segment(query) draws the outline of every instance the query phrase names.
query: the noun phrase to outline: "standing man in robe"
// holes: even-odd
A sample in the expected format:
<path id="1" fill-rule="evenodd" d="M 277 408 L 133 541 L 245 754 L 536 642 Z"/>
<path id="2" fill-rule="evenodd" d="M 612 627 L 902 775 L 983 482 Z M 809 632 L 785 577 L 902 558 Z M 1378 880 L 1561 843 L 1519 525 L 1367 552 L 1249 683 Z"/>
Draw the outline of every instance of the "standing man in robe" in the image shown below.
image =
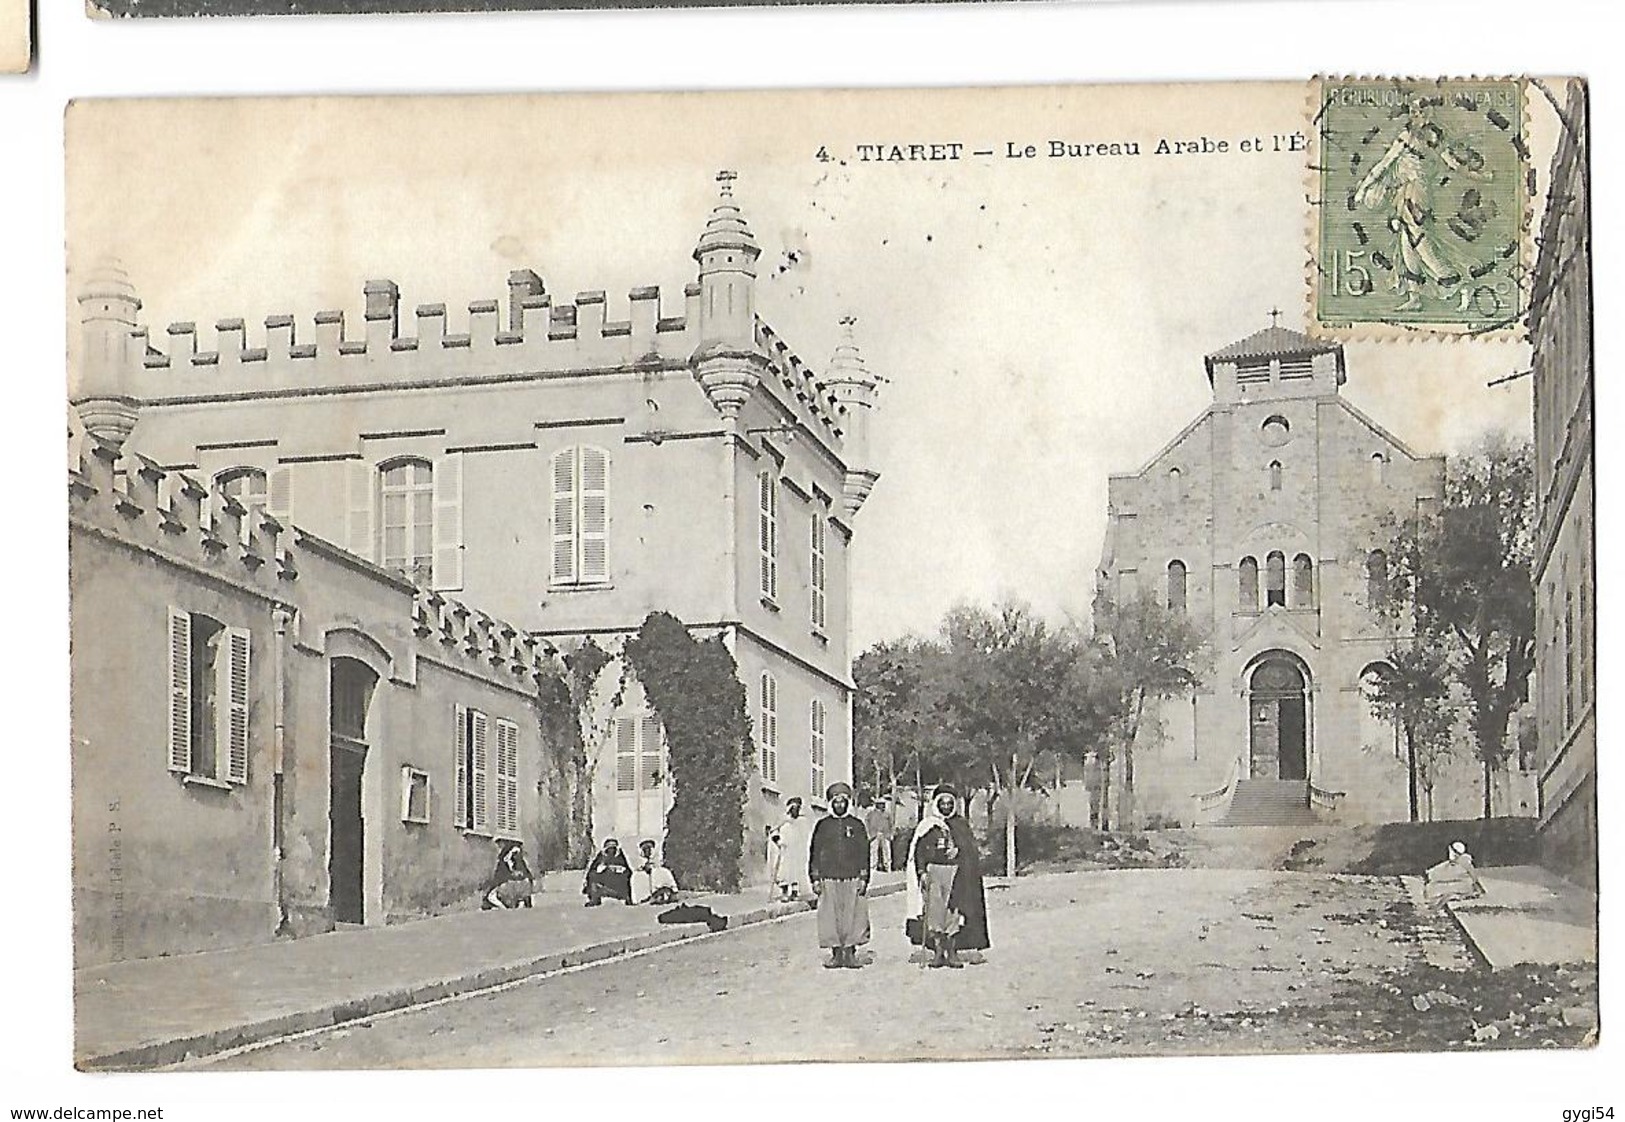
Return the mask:
<path id="1" fill-rule="evenodd" d="M 871 872 L 869 839 L 863 822 L 851 812 L 852 789 L 844 781 L 830 785 L 827 794 L 831 813 L 816 824 L 810 840 L 809 873 L 813 890 L 817 895 L 819 945 L 833 952 L 826 968 L 859 968 L 855 949 L 869 941 L 871 933 L 867 896 Z"/>
<path id="2" fill-rule="evenodd" d="M 865 816 L 865 827 L 870 840 L 871 852 L 871 866 L 874 871 L 886 871 L 890 870 L 891 814 L 886 798 L 882 797 L 873 801 Z"/>
<path id="3" fill-rule="evenodd" d="M 908 864 L 908 932 L 911 940 L 924 946 L 933 956 L 930 966 L 960 968 L 959 951 L 985 949 L 990 946 L 980 863 L 980 853 L 966 817 L 959 811 L 957 790 L 945 784 L 937 788 L 910 845 Z"/>
<path id="4" fill-rule="evenodd" d="M 778 877 L 783 899 L 801 899 L 811 906 L 815 905 L 809 874 L 809 858 L 812 824 L 802 813 L 802 798 L 793 795 L 787 802 L 787 817 L 776 830 L 781 853 Z"/>

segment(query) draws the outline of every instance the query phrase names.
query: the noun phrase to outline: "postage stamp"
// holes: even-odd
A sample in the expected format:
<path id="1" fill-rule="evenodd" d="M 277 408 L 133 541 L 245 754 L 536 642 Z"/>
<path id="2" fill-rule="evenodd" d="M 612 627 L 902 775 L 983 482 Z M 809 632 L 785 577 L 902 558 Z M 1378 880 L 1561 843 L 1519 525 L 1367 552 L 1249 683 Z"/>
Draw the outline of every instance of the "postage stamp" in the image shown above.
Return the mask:
<path id="1" fill-rule="evenodd" d="M 1521 80 L 1322 80 L 1316 87 L 1316 156 L 1311 165 L 1319 183 L 1313 241 L 1314 267 L 1311 273 L 1312 327 L 1341 333 L 1367 325 L 1399 331 L 1488 332 L 1515 327 L 1526 308 L 1528 211 L 1531 189 Z"/>

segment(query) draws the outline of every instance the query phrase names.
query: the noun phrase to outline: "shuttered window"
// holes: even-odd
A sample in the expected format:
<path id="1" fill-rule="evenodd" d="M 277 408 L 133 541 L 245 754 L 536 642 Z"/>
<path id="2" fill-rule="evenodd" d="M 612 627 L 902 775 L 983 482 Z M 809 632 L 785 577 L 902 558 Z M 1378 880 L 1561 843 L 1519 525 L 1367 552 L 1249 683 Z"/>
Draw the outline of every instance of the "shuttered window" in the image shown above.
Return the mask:
<path id="1" fill-rule="evenodd" d="M 760 587 L 761 595 L 770 601 L 777 600 L 778 520 L 778 482 L 771 471 L 763 471 L 759 477 L 759 523 Z"/>
<path id="2" fill-rule="evenodd" d="M 608 534 L 610 457 L 604 450 L 589 446 L 574 446 L 557 451 L 551 459 L 550 476 L 552 496 L 552 545 L 551 582 L 556 585 L 602 584 L 609 581 Z"/>
<path id="3" fill-rule="evenodd" d="M 659 719 L 651 713 L 638 717 L 622 717 L 615 720 L 616 750 L 616 788 L 618 793 L 629 794 L 658 789 L 664 781 L 664 756 Z"/>
<path id="4" fill-rule="evenodd" d="M 165 768 L 178 775 L 242 786 L 248 782 L 250 747 L 250 634 L 246 628 L 228 627 L 207 616 L 172 607 L 168 611 L 167 673 L 168 677 L 168 731 Z"/>
<path id="5" fill-rule="evenodd" d="M 498 837 L 517 837 L 519 829 L 518 764 L 518 726 L 513 722 L 500 719 L 493 721 L 481 710 L 455 704 L 454 825 L 472 832 Z"/>
<path id="6" fill-rule="evenodd" d="M 827 526 L 821 511 L 815 510 L 811 522 L 811 621 L 813 629 L 823 631 L 827 623 L 826 567 Z"/>
<path id="7" fill-rule="evenodd" d="M 763 672 L 760 679 L 760 697 L 758 734 L 760 738 L 761 770 L 764 782 L 777 783 L 778 742 L 777 731 L 777 681 L 770 672 Z"/>
<path id="8" fill-rule="evenodd" d="M 232 468 L 215 475 L 214 483 L 217 494 L 234 499 L 246 511 L 242 523 L 242 539 L 245 543 L 253 527 L 258 521 L 258 515 L 268 509 L 268 490 L 266 473 L 256 468 Z"/>
<path id="9" fill-rule="evenodd" d="M 821 699 L 814 699 L 811 703 L 811 791 L 814 797 L 821 797 L 825 790 L 827 708 Z"/>

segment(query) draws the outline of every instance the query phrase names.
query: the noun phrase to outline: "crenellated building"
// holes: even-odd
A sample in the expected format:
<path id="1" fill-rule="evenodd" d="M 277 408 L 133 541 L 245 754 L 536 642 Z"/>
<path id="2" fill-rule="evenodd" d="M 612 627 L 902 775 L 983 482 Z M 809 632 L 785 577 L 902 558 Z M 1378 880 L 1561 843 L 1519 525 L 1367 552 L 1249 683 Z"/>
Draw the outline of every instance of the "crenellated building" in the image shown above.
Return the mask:
<path id="1" fill-rule="evenodd" d="M 502 838 L 536 844 L 568 802 L 547 779 L 557 747 L 541 742 L 541 686 L 559 672 L 552 647 L 503 621 L 410 582 L 121 446 L 93 417 L 69 473 L 74 935 L 77 965 L 186 953 L 472 906 Z"/>
<path id="2" fill-rule="evenodd" d="M 1589 214 L 1588 101 L 1584 83 L 1574 83 L 1563 113 L 1565 124 L 1554 159 L 1536 269 L 1531 327 L 1538 520 L 1535 553 L 1536 607 L 1536 706 L 1539 732 L 1540 832 L 1543 861 L 1570 878 L 1595 889 L 1598 876 L 1596 766 L 1595 567 L 1592 309 Z"/>
<path id="3" fill-rule="evenodd" d="M 1200 620 L 1211 639 L 1212 671 L 1189 694 L 1164 704 L 1135 755 L 1139 813 L 1183 821 L 1287 820 L 1317 811 L 1353 821 L 1400 820 L 1408 814 L 1406 769 L 1394 729 L 1373 718 L 1365 696 L 1366 676 L 1382 672 L 1390 627 L 1371 609 L 1373 588 L 1388 579 L 1384 542 L 1393 522 L 1437 502 L 1443 493 L 1444 459 L 1415 452 L 1340 395 L 1348 375 L 1343 347 L 1274 325 L 1208 355 L 1205 366 L 1214 402 L 1136 473 L 1110 476 L 1107 534 L 1097 578 L 1099 590 L 1118 601 L 1146 593 Z M 1470 766 L 1460 783 L 1438 792 L 1433 817 L 1473 817 Z M 1517 811 L 1519 779 L 1505 778 L 1496 804 Z"/>
<path id="4" fill-rule="evenodd" d="M 394 282 L 368 280 L 359 331 L 338 311 L 318 313 L 308 326 L 285 314 L 265 317 L 263 330 L 224 318 L 207 335 L 188 322 L 157 331 L 140 322 L 141 302 L 128 277 L 109 267 L 79 285 L 82 343 L 71 395 L 84 430 L 137 451 L 157 470 L 187 476 L 220 493 L 199 516 L 234 506 L 284 526 L 416 591 L 437 628 L 440 599 L 456 598 L 504 620 L 502 640 L 565 651 L 590 637 L 613 655 L 652 610 L 670 611 L 701 634 L 722 634 L 736 658 L 756 722 L 757 765 L 748 814 L 754 840 L 792 794 L 819 800 L 827 783 L 851 777 L 849 553 L 857 514 L 878 477 L 867 439 L 879 380 L 860 357 L 850 316 L 827 369 L 816 373 L 756 311 L 758 245 L 723 172 L 717 200 L 692 251 L 697 275 L 673 308 L 655 287 L 633 289 L 618 306 L 598 290 L 559 300 L 530 269 L 509 274 L 505 299 L 472 302 L 463 318 L 434 303 L 406 311 Z M 594 830 L 600 836 L 659 839 L 672 797 L 658 722 L 612 664 L 601 679 L 601 704 L 613 693 L 613 711 L 590 723 Z"/>

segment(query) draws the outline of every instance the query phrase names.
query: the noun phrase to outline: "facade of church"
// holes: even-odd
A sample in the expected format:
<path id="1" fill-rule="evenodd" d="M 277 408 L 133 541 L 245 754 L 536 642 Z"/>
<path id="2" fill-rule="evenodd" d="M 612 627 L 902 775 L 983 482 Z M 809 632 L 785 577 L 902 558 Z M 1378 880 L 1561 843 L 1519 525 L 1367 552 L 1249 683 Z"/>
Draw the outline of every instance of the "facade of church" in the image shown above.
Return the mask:
<path id="1" fill-rule="evenodd" d="M 1370 608 L 1374 586 L 1387 579 L 1384 544 L 1394 522 L 1438 502 L 1443 492 L 1444 459 L 1416 453 L 1340 395 L 1348 376 L 1343 347 L 1273 325 L 1206 357 L 1213 403 L 1137 472 L 1109 480 L 1109 522 L 1097 581 L 1100 592 L 1119 601 L 1145 593 L 1197 618 L 1209 634 L 1211 670 L 1189 695 L 1166 702 L 1142 733 L 1135 752 L 1137 816 L 1184 822 L 1235 820 L 1244 799 L 1292 803 L 1316 814 L 1351 821 L 1400 821 L 1408 815 L 1406 770 L 1394 729 L 1372 716 L 1361 683 L 1381 670 L 1391 631 Z M 1433 817 L 1472 817 L 1472 803 L 1439 791 Z"/>
<path id="2" fill-rule="evenodd" d="M 111 447 L 116 490 L 163 479 L 146 517 L 162 525 L 177 496 L 199 493 L 203 536 L 215 520 L 232 520 L 244 542 L 261 523 L 287 528 L 405 600 L 376 620 L 358 609 L 348 626 L 358 647 L 376 651 L 374 673 L 390 688 L 405 680 L 414 641 L 448 634 L 458 653 L 490 651 L 496 664 L 566 653 L 589 638 L 610 654 L 586 727 L 594 833 L 659 841 L 673 796 L 659 721 L 613 655 L 652 611 L 671 612 L 700 636 L 722 635 L 738 664 L 756 726 L 756 770 L 750 788 L 746 875 L 759 875 L 759 838 L 791 795 L 820 800 L 827 784 L 852 777 L 848 562 L 855 517 L 877 478 L 866 439 L 878 379 L 866 369 L 848 325 L 829 367 L 816 374 L 755 311 L 757 244 L 722 175 L 720 195 L 692 252 L 698 274 L 675 309 L 653 288 L 634 289 L 614 319 L 602 291 L 557 301 L 528 269 L 510 274 L 506 301 L 476 301 L 458 324 L 442 305 L 420 305 L 409 318 L 391 281 L 368 281 L 359 332 L 339 312 L 319 313 L 309 334 L 289 316 L 270 316 L 252 340 L 241 319 L 222 320 L 206 341 L 191 322 L 169 326 L 162 346 L 139 321 L 140 298 L 122 272 L 103 269 L 80 286 L 81 344 L 73 384 L 75 459 Z M 394 775 L 321 739 L 302 770 L 304 814 L 327 815 L 341 763 L 355 771 L 363 828 L 379 838 L 397 820 Z M 446 791 L 471 734 L 465 705 L 445 703 L 390 723 L 392 746 Z M 501 776 L 527 794 L 504 821 L 521 838 L 540 830 L 537 722 L 520 714 L 522 773 Z M 363 919 L 383 921 L 387 866 L 363 846 L 353 860 L 374 906 Z M 196 782 L 175 781 L 186 813 L 217 817 L 232 805 Z M 452 818 L 449 795 L 429 825 L 490 837 L 490 815 Z M 82 763 L 88 771 L 124 766 L 111 729 Z M 272 663 L 257 657 L 243 666 L 258 691 Z M 123 633 L 107 636 L 111 657 L 141 648 Z M 264 615 L 299 605 L 262 595 Z M 147 622 L 163 650 L 165 611 Z M 302 704 L 338 713 L 325 691 Z M 312 906 L 338 922 L 324 889 Z M 221 833 L 212 817 L 198 838 Z M 86 619 L 100 609 L 76 599 Z"/>

